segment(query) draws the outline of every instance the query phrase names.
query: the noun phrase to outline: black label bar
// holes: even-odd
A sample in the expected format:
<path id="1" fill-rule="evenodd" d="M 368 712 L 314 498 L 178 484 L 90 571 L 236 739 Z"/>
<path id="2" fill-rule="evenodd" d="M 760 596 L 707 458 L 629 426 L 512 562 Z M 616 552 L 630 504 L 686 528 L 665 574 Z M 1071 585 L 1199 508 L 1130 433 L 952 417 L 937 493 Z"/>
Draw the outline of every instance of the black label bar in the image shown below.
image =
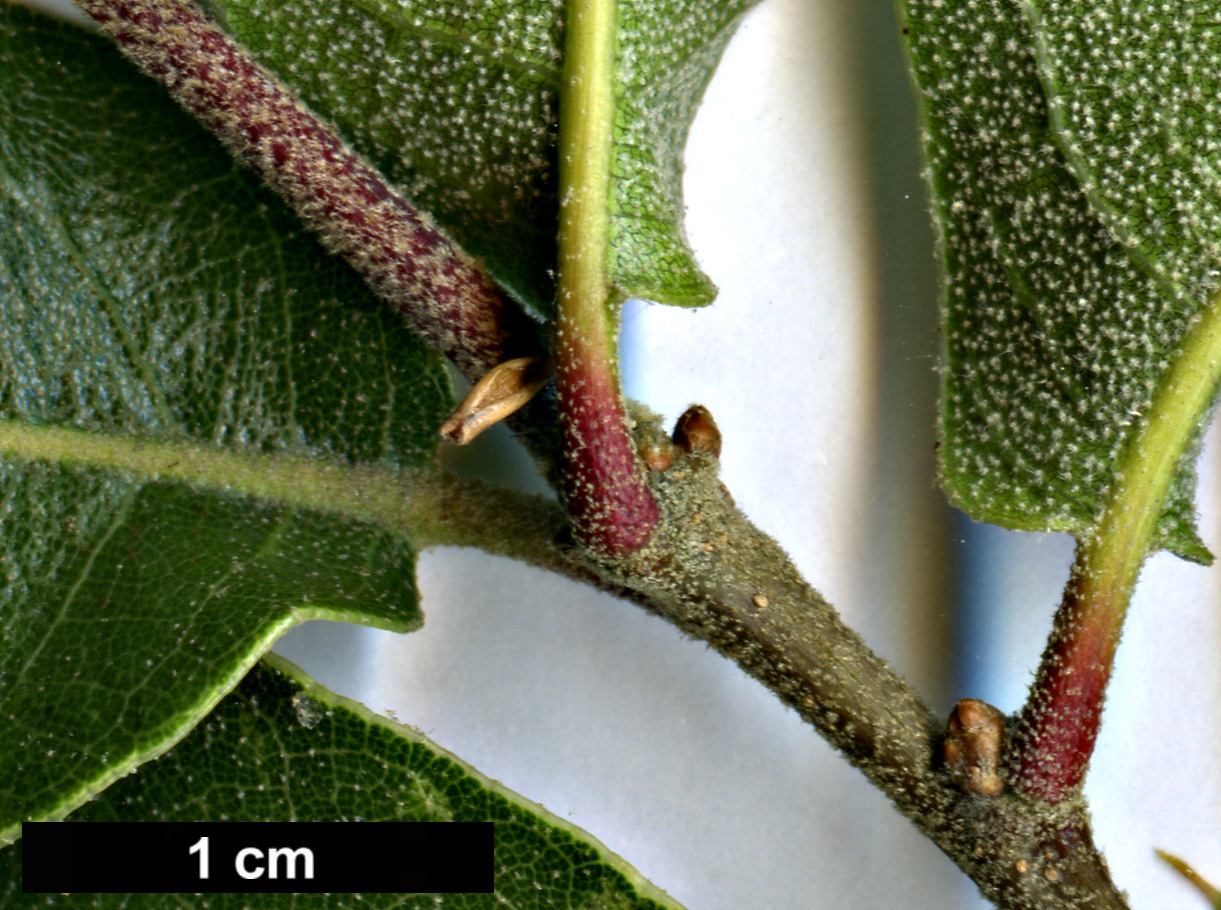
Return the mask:
<path id="1" fill-rule="evenodd" d="M 490 893 L 493 889 L 494 824 L 490 822 L 454 823 L 393 822 L 377 823 L 25 823 L 22 827 L 23 893 Z"/>

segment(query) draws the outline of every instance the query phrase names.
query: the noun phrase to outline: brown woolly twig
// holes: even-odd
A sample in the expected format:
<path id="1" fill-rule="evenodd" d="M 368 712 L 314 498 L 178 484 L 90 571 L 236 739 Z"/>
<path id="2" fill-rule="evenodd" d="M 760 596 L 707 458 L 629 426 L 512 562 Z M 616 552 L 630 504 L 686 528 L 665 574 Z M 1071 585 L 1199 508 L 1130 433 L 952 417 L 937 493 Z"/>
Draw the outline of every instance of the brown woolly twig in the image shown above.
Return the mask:
<path id="1" fill-rule="evenodd" d="M 671 441 L 647 420 L 636 428 L 637 442 L 653 472 L 652 486 L 666 518 L 649 544 L 602 575 L 629 589 L 645 606 L 732 659 L 809 722 L 978 884 L 983 894 L 1005 910 L 1123 910 L 1127 906 L 1091 840 L 1085 804 L 1077 798 L 1053 808 L 1003 792 L 1004 725 L 996 709 L 970 699 L 959 703 L 947 725 L 940 723 L 918 693 L 846 626 L 832 606 L 801 577 L 778 545 L 741 515 L 718 478 L 720 436 L 707 410 L 695 406 L 681 418 Z"/>

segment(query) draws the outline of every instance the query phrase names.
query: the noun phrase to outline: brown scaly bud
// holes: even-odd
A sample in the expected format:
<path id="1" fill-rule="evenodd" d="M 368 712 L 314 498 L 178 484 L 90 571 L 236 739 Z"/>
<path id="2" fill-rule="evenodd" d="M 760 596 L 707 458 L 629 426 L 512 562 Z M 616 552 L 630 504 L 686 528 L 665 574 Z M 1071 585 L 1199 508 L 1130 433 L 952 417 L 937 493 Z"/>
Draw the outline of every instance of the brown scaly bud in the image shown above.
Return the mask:
<path id="1" fill-rule="evenodd" d="M 691 405 L 676 422 L 672 439 L 684 452 L 711 455 L 719 458 L 721 451 L 721 435 L 709 411 L 701 405 Z"/>
<path id="2" fill-rule="evenodd" d="M 650 438 L 638 443 L 638 451 L 643 462 L 653 471 L 664 472 L 672 466 L 678 455 L 678 450 L 671 441 L 663 436 L 657 438 Z"/>
<path id="3" fill-rule="evenodd" d="M 467 444 L 485 430 L 504 419 L 528 403 L 546 384 L 552 373 L 551 361 L 543 357 L 513 358 L 487 372 L 472 388 L 454 412 L 441 427 L 440 432 L 443 437 L 459 445 Z"/>
<path id="4" fill-rule="evenodd" d="M 944 763 L 953 781 L 966 792 L 990 797 L 1000 795 L 1007 787 L 1001 772 L 1005 733 L 1005 718 L 998 709 L 978 699 L 960 699 L 952 710 L 947 723 L 947 735 L 943 745 Z"/>

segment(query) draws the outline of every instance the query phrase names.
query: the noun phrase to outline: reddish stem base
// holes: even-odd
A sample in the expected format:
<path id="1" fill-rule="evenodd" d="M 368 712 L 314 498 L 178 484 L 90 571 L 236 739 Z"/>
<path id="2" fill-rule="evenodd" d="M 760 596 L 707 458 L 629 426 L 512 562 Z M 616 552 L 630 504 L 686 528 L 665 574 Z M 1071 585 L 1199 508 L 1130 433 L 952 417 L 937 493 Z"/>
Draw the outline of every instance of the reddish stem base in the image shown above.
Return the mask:
<path id="1" fill-rule="evenodd" d="M 1097 590 L 1087 583 L 1087 577 L 1078 564 L 1056 617 L 1053 630 L 1019 721 L 1014 746 L 1010 753 L 1010 781 L 1018 793 L 1054 805 L 1074 796 L 1082 786 L 1098 733 L 1122 619 L 1122 607 L 1105 591 Z"/>
<path id="2" fill-rule="evenodd" d="M 562 315 L 558 324 L 555 357 L 562 458 L 561 490 L 577 542 L 597 558 L 621 559 L 644 547 L 661 521 L 661 510 L 646 483 L 643 466 L 630 433 L 606 333 L 598 332 L 591 340 Z"/>

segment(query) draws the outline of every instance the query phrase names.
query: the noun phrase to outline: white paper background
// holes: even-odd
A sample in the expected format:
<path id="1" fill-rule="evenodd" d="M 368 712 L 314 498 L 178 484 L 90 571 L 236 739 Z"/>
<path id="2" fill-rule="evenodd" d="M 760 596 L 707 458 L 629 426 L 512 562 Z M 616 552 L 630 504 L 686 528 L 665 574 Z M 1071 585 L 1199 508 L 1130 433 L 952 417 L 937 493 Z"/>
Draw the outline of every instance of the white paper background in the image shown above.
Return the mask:
<path id="1" fill-rule="evenodd" d="M 688 150 L 689 233 L 702 262 L 723 293 L 714 307 L 696 313 L 634 304 L 625 311 L 623 348 L 628 392 L 672 420 L 693 400 L 709 406 L 724 432 L 723 476 L 743 509 L 787 548 L 800 568 L 868 639 L 946 711 L 957 696 L 982 696 L 1008 711 L 1019 707 L 1072 555 L 1065 537 L 1013 534 L 952 517 L 933 488 L 932 466 L 936 288 L 912 109 L 888 0 L 765 0 L 736 36 L 696 122 Z M 415 726 L 486 773 L 593 833 L 692 910 L 984 906 L 970 883 L 804 724 L 728 662 L 636 608 L 533 569 L 471 551 L 445 550 L 420 559 L 427 627 L 407 637 L 318 622 L 292 632 L 277 648 L 325 683 Z M 1153 847 L 1169 848 L 1221 879 L 1221 615 L 1217 574 L 1161 554 L 1147 568 L 1125 634 L 1089 788 L 1099 838 L 1134 908 L 1203 906 L 1198 897 L 1153 858 Z M 501 433 L 457 459 L 465 468 L 530 487 L 528 467 Z M 1216 486 L 1209 477 L 1200 499 L 1206 540 L 1221 547 Z M 1204 455 L 1205 474 L 1215 475 L 1216 445 Z"/>

